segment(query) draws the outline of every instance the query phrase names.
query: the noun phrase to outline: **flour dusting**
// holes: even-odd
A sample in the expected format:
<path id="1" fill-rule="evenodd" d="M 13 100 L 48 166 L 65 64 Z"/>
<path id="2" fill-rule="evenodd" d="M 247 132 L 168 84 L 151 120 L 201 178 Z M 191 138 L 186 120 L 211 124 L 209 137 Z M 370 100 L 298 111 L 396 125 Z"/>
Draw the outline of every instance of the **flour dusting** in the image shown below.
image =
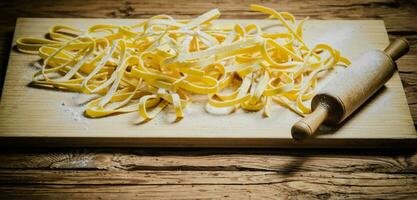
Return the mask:
<path id="1" fill-rule="evenodd" d="M 65 114 L 70 120 L 77 123 L 82 126 L 84 130 L 88 129 L 88 125 L 89 123 L 88 119 L 84 116 L 84 112 L 86 108 L 86 104 L 89 100 L 88 99 L 92 98 L 91 95 L 87 95 L 80 93 L 64 93 L 63 95 L 65 96 L 65 100 L 59 103 L 59 110 Z"/>

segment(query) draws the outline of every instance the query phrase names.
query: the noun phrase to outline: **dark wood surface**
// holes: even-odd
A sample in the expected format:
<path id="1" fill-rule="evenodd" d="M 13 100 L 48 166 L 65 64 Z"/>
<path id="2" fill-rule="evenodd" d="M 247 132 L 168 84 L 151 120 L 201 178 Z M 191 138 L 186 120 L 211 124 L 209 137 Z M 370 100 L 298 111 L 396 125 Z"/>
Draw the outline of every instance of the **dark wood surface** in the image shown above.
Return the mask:
<path id="1" fill-rule="evenodd" d="M 279 199 L 286 198 L 305 199 L 376 198 L 391 199 L 404 198 L 413 199 L 417 198 L 417 149 L 375 150 L 319 150 L 304 149 L 294 150 L 270 149 L 119 149 L 106 148 L 94 149 L 90 148 L 54 149 L 10 149 L 1 149 L 0 158 L 0 199 L 147 199 Z M 136 18 L 145 18 L 158 14 L 168 14 L 178 18 L 194 17 L 211 8 L 217 7 L 221 9 L 223 18 L 264 18 L 260 14 L 249 12 L 248 8 L 251 3 L 257 3 L 293 13 L 298 18 L 309 16 L 314 19 L 384 19 L 390 37 L 405 36 L 411 43 L 410 53 L 399 60 L 398 66 L 413 119 L 417 125 L 417 1 L 366 0 L 332 1 L 319 0 L 313 1 L 291 1 L 287 0 L 273 1 L 264 0 L 260 1 L 238 0 L 228 1 L 186 0 L 169 3 L 163 0 L 135 1 L 50 0 L 44 1 L 9 1 L 0 2 L 0 39 L 1 81 L 4 77 L 16 17 L 61 17 Z"/>

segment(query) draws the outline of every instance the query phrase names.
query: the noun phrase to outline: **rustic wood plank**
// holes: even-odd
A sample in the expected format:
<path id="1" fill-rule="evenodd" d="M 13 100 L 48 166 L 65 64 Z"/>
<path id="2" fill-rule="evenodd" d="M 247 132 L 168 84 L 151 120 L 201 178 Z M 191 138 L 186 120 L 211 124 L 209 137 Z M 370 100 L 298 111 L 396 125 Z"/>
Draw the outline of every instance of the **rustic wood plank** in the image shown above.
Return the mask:
<path id="1" fill-rule="evenodd" d="M 0 198 L 3 197 L 7 199 L 365 199 L 415 199 L 416 187 L 393 181 L 391 185 L 374 187 L 371 183 L 365 180 L 365 183 L 370 183 L 370 185 L 356 185 L 346 180 L 341 183 L 334 182 L 323 179 L 323 181 L 285 181 L 282 183 L 278 183 L 247 185 L 182 185 L 149 185 L 145 186 L 129 185 L 102 185 L 98 186 L 94 185 L 0 185 Z"/>
<path id="2" fill-rule="evenodd" d="M 417 191 L 417 174 L 398 174 L 362 173 L 358 172 L 348 173 L 320 172 L 295 172 L 291 173 L 250 171 L 232 171 L 228 172 L 222 171 L 141 171 L 121 172 L 113 171 L 109 172 L 97 171 L 77 171 L 71 170 L 67 171 L 53 170 L 27 170 L 23 171 L 19 170 L 0 170 L 0 185 L 13 185 L 17 184 L 26 185 L 262 185 L 278 183 L 299 182 L 303 182 L 306 184 L 313 184 L 330 183 L 335 186 L 343 186 L 348 185 L 356 187 L 401 187 L 402 190 Z"/>
<path id="3" fill-rule="evenodd" d="M 319 150 L 285 150 L 269 149 L 263 150 L 241 149 L 218 149 L 215 153 L 210 149 L 59 149 L 21 150 L 5 149 L 0 158 L 0 195 L 10 199 L 18 198 L 39 199 L 73 198 L 78 199 L 87 198 L 91 199 L 98 198 L 132 198 L 136 196 L 142 198 L 173 198 L 177 199 L 192 198 L 220 198 L 225 195 L 233 199 L 266 198 L 345 198 L 411 198 L 416 194 L 417 179 L 416 174 L 417 164 L 417 155 L 414 150 L 386 151 L 376 150 L 363 152 L 363 150 L 329 152 L 325 153 Z"/>
<path id="4" fill-rule="evenodd" d="M 417 10 L 413 1 L 378 0 L 359 0 L 339 1 L 335 0 L 329 1 L 325 0 L 309 1 L 304 1 L 300 0 L 296 1 L 286 0 L 279 1 L 267 0 L 261 2 L 253 0 L 247 1 L 214 1 L 196 0 L 191 2 L 186 0 L 176 0 L 175 3 L 167 3 L 163 0 L 116 1 L 116 2 L 110 0 L 102 1 L 98 4 L 93 0 L 84 1 L 78 0 L 59 2 L 48 0 L 34 2 L 27 0 L 19 1 L 3 1 L 0 5 L 1 12 L 0 16 L 4 17 L 3 25 L 13 26 L 16 16 L 23 17 L 65 17 L 70 18 L 79 17 L 83 18 L 87 17 L 102 18 L 145 18 L 160 14 L 168 14 L 174 17 L 185 18 L 194 17 L 208 9 L 217 7 L 221 9 L 223 18 L 227 19 L 246 18 L 252 18 L 260 19 L 266 16 L 254 12 L 250 12 L 248 8 L 250 4 L 257 3 L 293 13 L 300 18 L 309 16 L 314 19 L 383 19 L 386 23 L 389 31 L 399 34 L 415 34 L 415 29 L 417 22 L 414 20 L 417 15 L 415 11 Z M 15 12 L 18 7 L 19 13 Z"/>
<path id="5" fill-rule="evenodd" d="M 417 174 L 390 174 L 311 172 L 280 173 L 272 172 L 247 172 L 198 171 L 194 172 L 180 171 L 149 171 L 129 172 L 75 171 L 36 171 L 31 170 L 23 171 L 0 171 L 0 184 L 7 184 L 0 186 L 0 190 L 6 193 L 7 185 L 15 185 L 12 190 L 19 191 L 23 186 L 28 189 L 37 188 L 36 191 L 30 191 L 31 198 L 46 191 L 49 199 L 60 193 L 75 195 L 82 192 L 88 193 L 92 192 L 105 194 L 134 192 L 126 188 L 135 188 L 136 195 L 146 191 L 154 191 L 149 187 L 137 187 L 135 186 L 157 185 L 162 194 L 153 194 L 153 198 L 159 197 L 184 198 L 181 193 L 187 190 L 191 193 L 189 198 L 196 198 L 193 193 L 193 188 L 197 186 L 211 192 L 210 188 L 220 185 L 223 189 L 218 193 L 228 195 L 233 192 L 232 186 L 244 186 L 255 195 L 262 195 L 252 186 L 261 186 L 261 190 L 271 189 L 264 195 L 271 195 L 284 192 L 285 196 L 274 196 L 281 198 L 289 195 L 293 198 L 299 195 L 304 198 L 310 198 L 325 193 L 333 197 L 355 198 L 366 194 L 368 198 L 380 198 L 395 192 L 397 198 L 401 196 L 409 197 L 417 191 Z M 100 185 L 116 185 L 117 190 L 104 190 L 105 186 Z M 167 188 L 159 185 L 181 186 L 184 190 L 177 188 Z M 384 190 L 383 195 L 379 190 Z M 306 194 L 312 196 L 304 196 Z"/>
<path id="6" fill-rule="evenodd" d="M 417 173 L 417 155 L 414 150 L 401 150 L 393 151 L 369 150 L 365 151 L 361 150 L 340 151 L 323 153 L 319 150 L 287 150 L 267 149 L 263 150 L 243 149 L 219 149 L 215 151 L 211 149 L 130 149 L 72 150 L 63 150 L 23 151 L 19 153 L 7 152 L 0 154 L 0 169 L 43 169 L 64 170 L 68 169 L 89 170 L 131 171 L 152 170 L 223 171 L 265 171 L 288 172 L 362 172 L 395 173 Z"/>

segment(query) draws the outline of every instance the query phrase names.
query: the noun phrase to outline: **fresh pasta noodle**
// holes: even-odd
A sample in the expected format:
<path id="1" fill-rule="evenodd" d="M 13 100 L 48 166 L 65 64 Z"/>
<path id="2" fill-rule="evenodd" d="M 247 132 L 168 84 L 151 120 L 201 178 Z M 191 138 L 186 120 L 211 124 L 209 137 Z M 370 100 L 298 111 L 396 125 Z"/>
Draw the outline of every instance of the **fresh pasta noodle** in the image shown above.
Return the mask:
<path id="1" fill-rule="evenodd" d="M 220 15 L 219 9 L 214 9 L 196 18 L 189 20 L 176 20 L 166 15 L 158 15 L 131 26 L 121 26 L 106 24 L 100 24 L 89 27 L 86 31 L 63 25 L 53 26 L 49 31 L 50 39 L 27 37 L 17 39 L 17 49 L 22 52 L 38 54 L 42 60 L 42 69 L 33 75 L 33 84 L 75 91 L 90 94 L 100 94 L 99 98 L 90 101 L 87 105 L 85 114 L 93 118 L 131 112 L 138 112 L 142 120 L 150 120 L 168 106 L 173 106 L 178 121 L 184 117 L 183 109 L 192 102 L 194 95 L 207 95 L 206 111 L 217 114 L 221 110 L 230 113 L 238 109 L 253 111 L 263 111 L 265 116 L 269 116 L 272 102 L 276 102 L 298 114 L 303 115 L 310 112 L 310 107 L 305 104 L 315 94 L 319 73 L 333 68 L 337 65 L 349 66 L 350 61 L 327 44 L 318 44 L 310 49 L 303 40 L 303 25 L 306 20 L 298 22 L 292 14 L 257 5 L 251 5 L 251 10 L 268 14 L 269 18 L 277 20 L 277 25 L 284 26 L 283 31 L 267 32 L 256 24 L 241 25 L 235 24 L 233 28 L 216 28 L 216 20 Z"/>

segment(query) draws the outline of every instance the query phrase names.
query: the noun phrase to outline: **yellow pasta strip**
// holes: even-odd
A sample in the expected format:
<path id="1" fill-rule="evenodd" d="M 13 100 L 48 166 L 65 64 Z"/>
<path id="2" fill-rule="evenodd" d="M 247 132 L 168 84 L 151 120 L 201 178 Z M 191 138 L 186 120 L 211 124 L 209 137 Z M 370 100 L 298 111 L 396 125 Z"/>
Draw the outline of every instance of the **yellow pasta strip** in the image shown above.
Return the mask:
<path id="1" fill-rule="evenodd" d="M 236 25 L 226 28 L 218 28 L 215 20 L 221 15 L 218 9 L 211 10 L 192 20 L 178 20 L 166 15 L 158 15 L 131 26 L 107 24 L 96 24 L 84 30 L 65 25 L 52 26 L 48 31 L 49 39 L 29 37 L 19 38 L 16 42 L 17 50 L 26 53 L 37 53 L 42 60 L 41 69 L 33 75 L 33 84 L 91 94 L 101 95 L 86 105 L 86 115 L 93 118 L 138 111 L 140 118 L 139 123 L 154 119 L 165 107 L 173 107 L 177 122 L 184 117 L 184 110 L 197 94 L 207 95 L 207 111 L 215 114 L 222 109 L 230 113 L 240 108 L 249 111 L 263 111 L 264 116 L 269 117 L 271 113 L 272 100 L 298 114 L 303 115 L 310 112 L 309 102 L 316 92 L 319 74 L 338 65 L 348 66 L 351 62 L 337 50 L 326 44 L 317 44 L 312 48 L 308 47 L 303 39 L 303 26 L 308 18 L 298 22 L 292 14 L 278 11 L 258 5 L 251 5 L 251 10 L 265 13 L 279 25 L 285 27 L 284 31 L 265 31 L 258 24 Z"/>

